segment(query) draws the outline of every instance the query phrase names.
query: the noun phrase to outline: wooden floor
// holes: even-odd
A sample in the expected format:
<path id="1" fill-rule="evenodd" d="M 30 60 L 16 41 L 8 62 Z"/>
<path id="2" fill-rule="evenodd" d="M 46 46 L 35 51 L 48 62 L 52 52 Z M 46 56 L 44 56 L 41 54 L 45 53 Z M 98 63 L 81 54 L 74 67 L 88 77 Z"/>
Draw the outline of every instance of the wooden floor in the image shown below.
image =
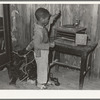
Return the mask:
<path id="1" fill-rule="evenodd" d="M 53 75 L 58 78 L 60 83 L 61 83 L 62 88 L 59 89 L 72 90 L 79 90 L 79 76 L 80 72 L 75 70 L 68 69 L 63 67 L 60 67 L 59 71 L 57 72 L 53 71 L 55 70 L 51 71 L 55 74 Z M 83 90 L 100 90 L 100 79 L 93 78 L 93 77 L 89 79 L 88 77 L 85 77 L 84 82 Z"/>
<path id="2" fill-rule="evenodd" d="M 66 68 L 60 67 L 58 72 L 55 71 L 53 67 L 51 71 L 53 73 L 54 77 L 58 78 L 59 82 L 60 82 L 60 86 L 50 86 L 49 85 L 48 90 L 79 90 L 79 72 L 75 70 L 68 69 Z M 38 89 L 33 82 L 33 84 L 32 84 L 28 82 L 25 82 L 17 81 L 17 85 L 15 86 L 13 86 L 9 85 L 9 80 L 7 72 L 7 70 L 3 71 L 1 71 L 0 74 L 0 87 L 1 91 L 3 89 L 12 89 L 10 90 L 15 89 L 19 89 L 17 90 L 21 89 L 25 89 L 38 90 Z M 100 90 L 100 79 L 91 78 L 90 81 L 86 76 L 84 83 L 83 91 L 84 90 Z"/>

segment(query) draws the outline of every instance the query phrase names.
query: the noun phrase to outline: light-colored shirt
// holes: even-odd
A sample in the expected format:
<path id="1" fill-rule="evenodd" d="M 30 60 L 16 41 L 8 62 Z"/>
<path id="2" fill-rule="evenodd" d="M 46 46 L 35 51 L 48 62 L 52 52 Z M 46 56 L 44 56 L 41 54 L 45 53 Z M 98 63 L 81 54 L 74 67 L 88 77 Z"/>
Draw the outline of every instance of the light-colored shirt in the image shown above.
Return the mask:
<path id="1" fill-rule="evenodd" d="M 34 44 L 34 49 L 39 49 L 42 50 L 40 49 L 44 50 L 49 49 L 49 45 L 48 34 L 48 30 L 46 28 L 39 25 L 35 23 L 34 30 L 34 34 L 33 38 Z"/>
<path id="2" fill-rule="evenodd" d="M 41 26 L 36 23 L 34 25 L 34 37 L 33 35 L 32 40 L 27 47 L 26 50 L 30 50 L 34 47 L 35 50 L 40 50 L 38 49 L 43 50 L 48 50 L 49 48 L 49 44 L 48 35 L 48 31 L 50 28 L 50 26 L 53 22 L 55 16 L 51 16 L 50 18 L 49 25 L 48 23 L 47 27 L 48 28 L 44 27 Z"/>
<path id="3" fill-rule="evenodd" d="M 30 49 L 34 48 L 34 51 L 37 57 L 41 57 L 41 50 L 49 50 L 49 42 L 48 35 L 48 31 L 46 27 L 43 27 L 39 25 L 36 23 L 34 25 L 34 34 L 32 38 L 33 39 L 29 44 L 26 49 L 27 50 L 32 50 Z"/>

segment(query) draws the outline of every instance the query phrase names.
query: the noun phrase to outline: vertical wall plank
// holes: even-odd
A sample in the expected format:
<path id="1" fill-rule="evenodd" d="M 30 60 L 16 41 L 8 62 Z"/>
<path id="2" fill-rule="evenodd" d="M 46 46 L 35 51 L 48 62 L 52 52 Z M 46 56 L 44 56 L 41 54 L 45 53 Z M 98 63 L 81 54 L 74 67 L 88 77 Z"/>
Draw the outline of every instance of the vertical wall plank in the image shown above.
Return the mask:
<path id="1" fill-rule="evenodd" d="M 96 37 L 96 41 L 98 41 L 98 45 L 95 51 L 94 57 L 94 61 L 93 66 L 94 64 L 93 69 L 93 74 L 96 78 L 100 78 L 100 19 L 99 21 L 100 17 L 100 5 L 98 5 L 98 15 L 97 24 Z"/>
<path id="2" fill-rule="evenodd" d="M 1 3 L 0 6 L 0 17 L 3 17 L 3 7 Z"/>
<path id="3" fill-rule="evenodd" d="M 91 33 L 91 39 L 92 41 L 96 41 L 96 34 L 97 26 L 98 14 L 98 4 L 94 4 L 96 5 L 93 5 L 92 16 L 92 20 Z"/>

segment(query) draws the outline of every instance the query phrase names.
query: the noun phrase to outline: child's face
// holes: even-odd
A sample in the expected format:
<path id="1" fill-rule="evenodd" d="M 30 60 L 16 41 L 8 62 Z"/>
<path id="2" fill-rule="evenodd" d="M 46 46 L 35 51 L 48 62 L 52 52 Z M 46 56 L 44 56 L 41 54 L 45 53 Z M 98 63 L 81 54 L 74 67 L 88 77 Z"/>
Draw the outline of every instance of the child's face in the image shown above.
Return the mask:
<path id="1" fill-rule="evenodd" d="M 41 18 L 40 21 L 40 23 L 43 25 L 41 26 L 46 26 L 49 22 L 50 17 L 46 17 L 45 19 Z"/>

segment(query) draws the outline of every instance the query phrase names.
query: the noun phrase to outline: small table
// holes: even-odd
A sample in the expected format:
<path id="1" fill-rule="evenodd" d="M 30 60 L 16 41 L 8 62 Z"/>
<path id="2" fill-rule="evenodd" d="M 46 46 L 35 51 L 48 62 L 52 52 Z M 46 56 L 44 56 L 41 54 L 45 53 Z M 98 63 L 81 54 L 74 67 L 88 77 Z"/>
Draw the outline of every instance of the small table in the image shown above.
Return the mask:
<path id="1" fill-rule="evenodd" d="M 61 39 L 56 39 L 55 42 L 55 46 L 54 50 L 55 52 L 53 56 L 53 63 L 52 61 L 51 66 L 54 66 L 56 64 L 61 66 L 65 66 L 72 69 L 75 69 L 80 71 L 79 82 L 79 89 L 82 89 L 83 88 L 84 78 L 89 70 L 90 73 L 91 72 L 90 68 L 91 70 L 91 62 L 92 56 L 91 56 L 93 52 L 97 45 L 97 43 L 87 43 L 89 44 L 82 46 L 84 45 L 78 45 L 80 46 L 75 45 L 75 43 L 73 42 Z M 55 61 L 54 57 L 55 57 L 55 53 L 58 53 L 58 55 L 57 54 L 56 58 L 59 58 L 59 55 L 58 57 L 59 53 L 62 53 L 78 56 L 81 57 L 81 65 L 80 67 L 70 66 L 64 63 L 62 63 L 59 61 Z"/>

